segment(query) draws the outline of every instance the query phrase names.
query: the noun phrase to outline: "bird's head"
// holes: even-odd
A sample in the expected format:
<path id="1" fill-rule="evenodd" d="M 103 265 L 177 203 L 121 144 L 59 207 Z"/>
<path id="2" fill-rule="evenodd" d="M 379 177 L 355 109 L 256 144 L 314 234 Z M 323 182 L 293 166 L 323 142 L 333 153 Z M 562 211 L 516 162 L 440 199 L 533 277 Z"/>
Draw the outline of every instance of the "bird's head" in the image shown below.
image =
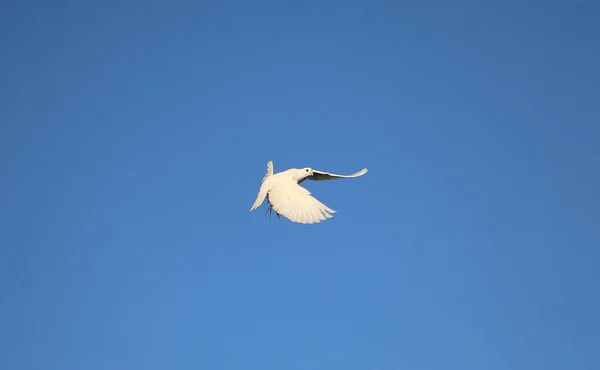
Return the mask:
<path id="1" fill-rule="evenodd" d="M 313 169 L 308 167 L 305 168 L 297 169 L 294 177 L 298 181 L 303 179 L 309 176 L 312 176 L 313 174 Z"/>

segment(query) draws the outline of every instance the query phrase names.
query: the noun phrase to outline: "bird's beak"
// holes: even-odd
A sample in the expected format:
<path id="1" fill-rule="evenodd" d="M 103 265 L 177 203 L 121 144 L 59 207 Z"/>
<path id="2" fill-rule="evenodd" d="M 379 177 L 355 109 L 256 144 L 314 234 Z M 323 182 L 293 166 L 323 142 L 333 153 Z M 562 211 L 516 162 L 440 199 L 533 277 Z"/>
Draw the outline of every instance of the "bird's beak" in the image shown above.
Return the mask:
<path id="1" fill-rule="evenodd" d="M 313 176 L 313 170 L 310 170 L 309 172 L 310 176 Z"/>

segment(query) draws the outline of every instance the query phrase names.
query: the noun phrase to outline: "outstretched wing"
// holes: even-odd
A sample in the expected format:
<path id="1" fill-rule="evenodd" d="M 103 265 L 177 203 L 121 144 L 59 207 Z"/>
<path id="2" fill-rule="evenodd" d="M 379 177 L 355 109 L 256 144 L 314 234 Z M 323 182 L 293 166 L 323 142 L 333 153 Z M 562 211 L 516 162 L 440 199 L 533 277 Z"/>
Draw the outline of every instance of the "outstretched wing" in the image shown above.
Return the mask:
<path id="1" fill-rule="evenodd" d="M 265 181 L 267 177 L 272 176 L 274 171 L 273 162 L 272 160 L 267 163 L 267 171 L 261 182 L 261 185 Z"/>
<path id="2" fill-rule="evenodd" d="M 355 178 L 363 175 L 368 172 L 367 167 L 357 172 L 349 175 L 343 175 L 335 174 L 328 172 L 313 170 L 313 175 L 309 176 L 302 180 L 297 183 L 300 183 L 306 179 L 315 181 L 332 180 L 348 178 Z"/>
<path id="3" fill-rule="evenodd" d="M 267 164 L 267 169 L 266 173 L 261 182 L 261 186 L 259 190 L 259 192 L 256 199 L 251 208 L 250 211 L 252 211 L 260 206 L 263 202 L 268 192 L 268 188 L 263 184 L 268 177 L 273 175 L 273 161 L 269 161 Z"/>
<path id="4" fill-rule="evenodd" d="M 276 212 L 284 216 L 293 222 L 307 224 L 319 223 L 322 221 L 333 217 L 332 214 L 336 212 L 325 205 L 313 197 L 310 192 L 293 181 L 278 185 L 269 191 L 269 201 Z"/>

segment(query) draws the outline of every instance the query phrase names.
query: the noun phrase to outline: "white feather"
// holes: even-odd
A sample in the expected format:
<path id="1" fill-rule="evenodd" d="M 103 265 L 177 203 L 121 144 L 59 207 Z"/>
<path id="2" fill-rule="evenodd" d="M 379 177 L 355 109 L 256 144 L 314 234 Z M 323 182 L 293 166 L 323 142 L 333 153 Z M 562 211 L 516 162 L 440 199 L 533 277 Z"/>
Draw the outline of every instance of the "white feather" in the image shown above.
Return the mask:
<path id="1" fill-rule="evenodd" d="M 267 162 L 267 171 L 261 182 L 261 186 L 257 197 L 250 210 L 252 211 L 259 207 L 267 197 L 272 209 L 276 211 L 277 215 L 281 214 L 293 222 L 306 224 L 319 223 L 325 220 L 333 217 L 336 212 L 312 196 L 308 190 L 298 185 L 307 179 L 318 181 L 358 177 L 363 175 L 367 172 L 367 168 L 350 175 L 338 175 L 327 172 L 314 170 L 310 168 L 298 169 L 294 168 L 275 174 L 273 172 L 273 161 Z"/>

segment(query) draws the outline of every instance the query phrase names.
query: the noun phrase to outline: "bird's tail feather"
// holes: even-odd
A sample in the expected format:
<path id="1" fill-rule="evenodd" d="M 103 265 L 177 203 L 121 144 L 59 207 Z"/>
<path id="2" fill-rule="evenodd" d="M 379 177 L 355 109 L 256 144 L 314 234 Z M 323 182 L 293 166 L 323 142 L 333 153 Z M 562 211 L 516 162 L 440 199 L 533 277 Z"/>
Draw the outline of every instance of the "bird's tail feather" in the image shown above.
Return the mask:
<path id="1" fill-rule="evenodd" d="M 258 208 L 263 202 L 266 196 L 268 191 L 267 187 L 263 185 L 261 185 L 259 192 L 255 201 L 252 206 L 250 210 L 250 212 Z"/>

